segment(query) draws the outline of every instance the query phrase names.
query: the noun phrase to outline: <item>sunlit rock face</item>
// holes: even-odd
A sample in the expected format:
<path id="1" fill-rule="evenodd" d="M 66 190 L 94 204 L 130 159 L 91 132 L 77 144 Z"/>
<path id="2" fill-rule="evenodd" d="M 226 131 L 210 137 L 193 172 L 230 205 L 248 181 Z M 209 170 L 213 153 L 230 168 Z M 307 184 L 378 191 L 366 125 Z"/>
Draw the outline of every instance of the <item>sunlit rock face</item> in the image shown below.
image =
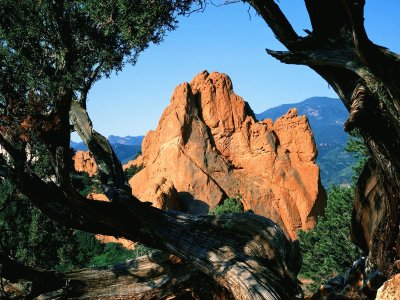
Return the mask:
<path id="1" fill-rule="evenodd" d="M 93 157 L 91 156 L 89 151 L 83 151 L 79 150 L 81 151 L 77 151 L 73 159 L 74 163 L 74 167 L 77 172 L 84 172 L 88 173 L 89 176 L 93 176 L 98 173 L 97 172 L 97 166 L 95 161 Z"/>
<path id="2" fill-rule="evenodd" d="M 257 121 L 249 105 L 239 96 L 235 94 L 230 78 L 225 74 L 203 71 L 190 82 L 179 85 L 173 93 L 170 104 L 163 113 L 156 130 L 147 134 L 142 145 L 142 155 L 129 165 L 143 165 L 144 168 L 129 181 L 135 196 L 143 201 L 151 201 L 154 206 L 165 209 L 176 209 L 193 214 L 205 214 L 228 197 L 240 195 L 245 209 L 269 218 L 279 224 L 290 238 L 296 239 L 298 229 L 307 229 L 315 225 L 316 217 L 323 212 L 326 204 L 326 194 L 320 182 L 319 168 L 316 164 L 317 151 L 312 132 L 306 116 L 298 116 L 296 110 L 292 109 L 273 123 L 272 120 Z"/>
<path id="3" fill-rule="evenodd" d="M 377 293 L 376 300 L 389 300 L 400 299 L 400 274 L 397 274 L 389 280 L 384 283 Z"/>

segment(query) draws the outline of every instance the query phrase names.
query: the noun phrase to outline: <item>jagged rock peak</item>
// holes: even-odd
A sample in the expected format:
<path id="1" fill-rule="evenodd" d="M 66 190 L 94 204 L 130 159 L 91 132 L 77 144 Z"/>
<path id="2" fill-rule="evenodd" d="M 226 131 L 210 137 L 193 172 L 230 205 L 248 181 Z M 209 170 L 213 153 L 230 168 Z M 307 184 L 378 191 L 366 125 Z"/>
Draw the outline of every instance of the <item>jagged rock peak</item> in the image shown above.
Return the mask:
<path id="1" fill-rule="evenodd" d="M 315 225 L 317 215 L 323 212 L 326 202 L 326 194 L 320 182 L 318 167 L 315 163 L 317 151 L 312 132 L 306 116 L 297 116 L 297 109 L 292 109 L 274 123 L 270 120 L 257 122 L 249 105 L 239 96 L 234 93 L 232 82 L 226 74 L 203 71 L 189 83 L 184 83 L 176 87 L 173 93 L 170 104 L 163 113 L 156 130 L 148 133 L 144 139 L 142 146 L 142 156 L 130 164 L 140 164 L 145 167 L 129 181 L 134 195 L 144 201 L 151 201 L 158 208 L 160 188 L 168 178 L 168 190 L 176 190 L 177 200 L 172 201 L 183 211 L 194 214 L 204 214 L 227 198 L 240 194 L 245 208 L 270 218 L 281 226 L 290 238 L 296 238 L 298 228 L 306 229 Z M 163 195 L 163 203 L 168 202 Z"/>

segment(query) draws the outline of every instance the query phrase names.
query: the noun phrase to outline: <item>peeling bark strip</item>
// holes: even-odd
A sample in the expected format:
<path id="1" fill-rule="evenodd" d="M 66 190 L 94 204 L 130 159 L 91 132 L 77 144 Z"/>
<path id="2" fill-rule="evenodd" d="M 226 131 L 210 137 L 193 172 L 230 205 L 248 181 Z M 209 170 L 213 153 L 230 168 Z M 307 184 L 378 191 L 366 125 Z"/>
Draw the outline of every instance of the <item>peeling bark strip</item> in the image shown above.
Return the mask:
<path id="1" fill-rule="evenodd" d="M 369 260 L 387 275 L 400 272 L 394 263 L 400 258 L 400 215 L 397 210 L 400 204 L 400 56 L 372 43 L 369 39 L 364 27 L 364 0 L 305 0 L 313 30 L 305 37 L 296 36 L 288 21 L 274 1 L 249 0 L 249 2 L 263 18 L 278 38 L 289 50 L 285 52 L 268 50 L 269 54 L 286 63 L 307 65 L 324 78 L 334 89 L 350 112 L 349 118 L 345 125 L 346 130 L 358 128 L 368 147 L 380 178 L 376 187 L 381 193 L 381 203 L 372 234 L 371 240 L 363 242 L 370 245 Z"/>
<path id="2" fill-rule="evenodd" d="M 352 104 L 351 105 L 350 113 L 344 125 L 344 129 L 347 133 L 348 132 L 359 126 L 362 122 L 363 113 L 366 108 L 366 98 L 368 94 L 367 88 L 359 83 L 355 89 L 351 97 Z"/>

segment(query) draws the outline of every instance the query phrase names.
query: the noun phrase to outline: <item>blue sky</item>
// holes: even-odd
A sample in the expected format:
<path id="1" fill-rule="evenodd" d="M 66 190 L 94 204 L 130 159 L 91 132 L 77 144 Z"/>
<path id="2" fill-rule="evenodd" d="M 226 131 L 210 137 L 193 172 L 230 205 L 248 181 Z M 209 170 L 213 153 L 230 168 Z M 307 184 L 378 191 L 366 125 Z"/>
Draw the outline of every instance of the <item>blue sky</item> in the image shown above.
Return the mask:
<path id="1" fill-rule="evenodd" d="M 88 107 L 95 129 L 105 135 L 144 135 L 149 129 L 155 129 L 162 112 L 169 103 L 172 92 L 177 85 L 185 81 L 189 81 L 198 73 L 203 70 L 222 72 L 228 74 L 232 79 L 235 92 L 244 98 L 257 113 L 284 103 L 295 103 L 313 96 L 323 96 L 336 97 L 335 93 L 320 77 L 307 67 L 301 66 L 284 65 L 266 54 L 265 49 L 285 50 L 275 39 L 271 31 L 260 17 L 256 16 L 253 10 L 247 11 L 249 6 L 239 3 L 226 6 L 216 7 L 209 5 L 203 13 L 198 13 L 179 19 L 179 29 L 168 34 L 160 45 L 152 45 L 140 55 L 138 62 L 135 66 L 126 66 L 123 71 L 109 79 L 103 79 L 97 82 L 89 94 Z M 383 45 L 396 52 L 400 52 L 399 30 L 400 26 L 400 0 L 367 0 L 365 21 L 368 34 L 375 43 Z M 281 0 L 279 4 L 298 33 L 303 35 L 303 29 L 311 29 L 303 0 Z M 77 136 L 73 134 L 73 140 L 77 140 Z"/>

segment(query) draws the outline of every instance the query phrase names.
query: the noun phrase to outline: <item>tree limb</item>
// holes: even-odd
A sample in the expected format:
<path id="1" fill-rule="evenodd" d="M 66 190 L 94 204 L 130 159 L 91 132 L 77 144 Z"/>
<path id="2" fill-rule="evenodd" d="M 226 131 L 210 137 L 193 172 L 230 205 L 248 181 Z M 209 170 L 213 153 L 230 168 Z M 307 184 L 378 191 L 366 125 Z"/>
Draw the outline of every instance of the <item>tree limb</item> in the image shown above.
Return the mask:
<path id="1" fill-rule="evenodd" d="M 323 43 L 327 42 L 330 38 L 334 37 L 335 38 L 340 37 L 340 33 L 345 31 L 341 30 L 348 25 L 349 27 L 349 20 L 347 15 L 343 8 L 343 4 L 339 1 L 335 0 L 326 0 L 322 1 L 318 0 L 305 0 L 306 7 L 310 18 L 311 24 L 313 29 L 312 36 L 319 43 Z"/>
<path id="2" fill-rule="evenodd" d="M 26 161 L 26 154 L 25 149 L 21 151 L 21 148 L 24 148 L 25 144 L 21 142 L 18 143 L 20 143 L 20 147 L 16 147 L 12 142 L 11 143 L 4 133 L 0 131 L 0 145 L 7 153 L 13 160 L 15 164 L 15 167 L 22 165 L 20 164 Z M 3 153 L 2 154 L 2 159 L 6 160 Z"/>
<path id="3" fill-rule="evenodd" d="M 292 49 L 294 44 L 298 41 L 300 37 L 296 33 L 290 23 L 277 4 L 272 0 L 251 0 L 247 2 L 249 2 L 256 10 L 262 17 L 267 23 L 272 30 L 279 41 L 289 49 Z"/>
<path id="4" fill-rule="evenodd" d="M 120 197 L 128 198 L 124 193 L 129 193 L 131 199 L 130 188 L 127 184 L 125 176 L 123 172 L 121 164 L 107 139 L 93 129 L 92 123 L 87 112 L 77 101 L 73 101 L 70 113 L 74 128 L 88 147 L 95 159 L 99 169 L 100 180 L 105 187 L 105 191 L 110 200 L 112 201 Z"/>
<path id="5" fill-rule="evenodd" d="M 345 7 L 351 24 L 353 36 L 353 40 L 355 47 L 357 53 L 359 57 L 364 64 L 369 65 L 372 61 L 376 59 L 376 55 L 371 55 L 371 50 L 373 50 L 373 43 L 369 39 L 365 30 L 364 23 L 364 12 L 365 0 L 342 0 L 342 2 Z"/>
<path id="6" fill-rule="evenodd" d="M 305 65 L 312 66 L 325 66 L 345 68 L 354 71 L 358 70 L 358 65 L 354 63 L 354 53 L 351 49 L 341 50 L 336 50 L 318 49 L 299 51 L 277 51 L 266 49 L 267 53 L 272 56 L 284 63 L 291 64 Z"/>

